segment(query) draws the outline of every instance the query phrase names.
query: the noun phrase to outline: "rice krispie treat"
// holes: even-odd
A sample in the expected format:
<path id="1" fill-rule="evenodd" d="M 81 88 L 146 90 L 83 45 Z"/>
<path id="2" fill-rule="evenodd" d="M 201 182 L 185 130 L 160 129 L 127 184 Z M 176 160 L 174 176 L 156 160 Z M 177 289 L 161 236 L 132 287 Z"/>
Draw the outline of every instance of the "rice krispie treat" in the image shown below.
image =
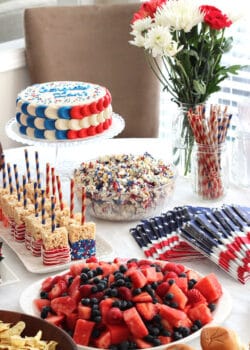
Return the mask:
<path id="1" fill-rule="evenodd" d="M 68 231 L 69 239 L 71 250 L 71 260 L 85 259 L 96 254 L 96 243 L 95 239 L 96 227 L 95 223 L 91 222 L 87 222 L 82 225 L 76 222 L 68 225 Z"/>
<path id="2" fill-rule="evenodd" d="M 42 242 L 43 240 L 42 249 L 42 254 L 43 264 L 48 265 L 63 264 L 67 263 L 71 261 L 70 253 L 70 249 L 68 241 L 68 233 L 66 227 L 58 227 L 60 228 L 55 228 L 54 232 L 51 232 L 51 229 L 43 228 L 42 233 Z"/>

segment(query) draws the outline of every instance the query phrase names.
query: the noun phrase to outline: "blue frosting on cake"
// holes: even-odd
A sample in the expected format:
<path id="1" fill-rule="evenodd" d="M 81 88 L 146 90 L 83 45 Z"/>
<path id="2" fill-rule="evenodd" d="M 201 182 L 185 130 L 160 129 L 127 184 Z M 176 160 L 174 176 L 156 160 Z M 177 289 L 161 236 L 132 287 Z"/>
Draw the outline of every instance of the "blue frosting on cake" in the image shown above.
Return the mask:
<path id="1" fill-rule="evenodd" d="M 21 125 L 19 129 L 20 133 L 26 135 L 27 133 L 27 126 Z"/>
<path id="2" fill-rule="evenodd" d="M 23 124 L 21 122 L 21 114 L 22 113 L 18 112 L 16 114 L 16 120 L 19 124 Z"/>
<path id="3" fill-rule="evenodd" d="M 45 139 L 45 134 L 44 136 L 45 131 L 44 130 L 40 130 L 35 128 L 34 131 L 34 136 L 37 138 L 41 139 Z"/>
<path id="4" fill-rule="evenodd" d="M 24 114 L 28 114 L 27 108 L 29 105 L 29 103 L 28 102 L 24 102 L 21 107 L 21 110 Z"/>
<path id="5" fill-rule="evenodd" d="M 34 116 L 28 116 L 26 120 L 27 123 L 27 127 L 28 126 L 32 128 L 36 127 L 35 126 L 34 124 L 35 118 Z"/>
<path id="6" fill-rule="evenodd" d="M 45 118 L 44 123 L 44 125 L 45 129 L 50 130 L 55 130 L 55 120 L 47 118 Z"/>
<path id="7" fill-rule="evenodd" d="M 39 117 L 45 118 L 46 117 L 45 112 L 45 111 L 47 107 L 48 106 L 41 106 L 43 105 L 36 107 L 36 115 Z"/>
<path id="8" fill-rule="evenodd" d="M 58 116 L 63 119 L 71 119 L 70 112 L 71 107 L 69 106 L 63 106 L 65 107 L 60 107 L 58 110 Z"/>
<path id="9" fill-rule="evenodd" d="M 60 140 L 67 139 L 67 130 L 56 130 L 56 138 Z"/>

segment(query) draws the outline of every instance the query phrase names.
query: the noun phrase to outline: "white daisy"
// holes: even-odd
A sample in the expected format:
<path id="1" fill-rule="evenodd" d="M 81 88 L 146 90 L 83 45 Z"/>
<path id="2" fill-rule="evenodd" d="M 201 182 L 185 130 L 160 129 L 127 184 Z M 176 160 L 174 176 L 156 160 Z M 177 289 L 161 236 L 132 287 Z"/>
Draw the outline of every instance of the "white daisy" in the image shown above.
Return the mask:
<path id="1" fill-rule="evenodd" d="M 178 44 L 173 41 L 172 36 L 168 28 L 160 26 L 157 26 L 148 31 L 148 32 L 145 39 L 145 49 L 150 51 L 152 56 L 154 57 L 167 55 L 168 56 L 172 56 L 178 52 Z"/>
<path id="2" fill-rule="evenodd" d="M 139 47 L 144 47 L 145 43 L 145 36 L 148 30 L 151 28 L 152 24 L 152 19 L 149 17 L 145 17 L 147 18 L 140 19 L 136 21 L 131 25 L 132 29 L 133 30 L 129 33 L 135 38 L 131 41 L 129 41 L 129 43 Z"/>
<path id="3" fill-rule="evenodd" d="M 203 13 L 199 10 L 199 6 L 197 1 L 192 0 L 168 0 L 162 7 L 157 10 L 155 17 L 155 23 L 158 24 L 171 27 L 172 30 L 183 30 L 188 33 L 195 25 L 202 22 L 204 17 Z"/>

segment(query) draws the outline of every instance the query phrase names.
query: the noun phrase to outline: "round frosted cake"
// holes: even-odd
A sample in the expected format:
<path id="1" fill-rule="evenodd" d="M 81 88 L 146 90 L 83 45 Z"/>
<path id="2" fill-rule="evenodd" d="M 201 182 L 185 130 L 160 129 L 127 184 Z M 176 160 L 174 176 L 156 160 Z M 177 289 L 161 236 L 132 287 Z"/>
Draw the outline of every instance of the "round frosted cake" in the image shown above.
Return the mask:
<path id="1" fill-rule="evenodd" d="M 18 94 L 16 105 L 16 120 L 18 124 L 20 133 L 36 139 L 56 140 L 79 139 L 99 134 L 109 128 L 112 122 L 112 114 L 111 95 L 108 89 L 99 85 L 85 82 L 67 81 L 57 81 L 31 85 Z"/>

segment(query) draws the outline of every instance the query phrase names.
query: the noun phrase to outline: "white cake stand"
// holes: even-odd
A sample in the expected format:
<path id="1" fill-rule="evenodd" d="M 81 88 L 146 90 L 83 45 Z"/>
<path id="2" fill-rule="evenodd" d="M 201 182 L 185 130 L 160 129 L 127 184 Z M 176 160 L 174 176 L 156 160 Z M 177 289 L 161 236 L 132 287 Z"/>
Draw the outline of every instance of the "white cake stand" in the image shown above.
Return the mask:
<path id="1" fill-rule="evenodd" d="M 54 153 L 54 158 L 55 166 L 59 173 L 63 176 L 69 176 L 69 171 L 72 172 L 72 163 L 69 159 L 61 158 L 64 160 L 60 163 L 60 154 L 64 155 L 65 148 L 74 148 L 72 151 L 76 150 L 78 146 L 83 146 L 87 144 L 100 141 L 104 139 L 109 139 L 114 137 L 121 133 L 125 126 L 125 120 L 119 115 L 113 112 L 112 119 L 112 123 L 109 129 L 105 130 L 103 133 L 93 136 L 87 137 L 82 139 L 64 140 L 52 140 L 54 141 L 39 139 L 32 138 L 19 132 L 19 126 L 15 118 L 10 119 L 5 126 L 5 130 L 8 137 L 13 140 L 21 143 L 25 145 L 30 145 L 39 148 L 49 147 L 49 151 Z"/>

